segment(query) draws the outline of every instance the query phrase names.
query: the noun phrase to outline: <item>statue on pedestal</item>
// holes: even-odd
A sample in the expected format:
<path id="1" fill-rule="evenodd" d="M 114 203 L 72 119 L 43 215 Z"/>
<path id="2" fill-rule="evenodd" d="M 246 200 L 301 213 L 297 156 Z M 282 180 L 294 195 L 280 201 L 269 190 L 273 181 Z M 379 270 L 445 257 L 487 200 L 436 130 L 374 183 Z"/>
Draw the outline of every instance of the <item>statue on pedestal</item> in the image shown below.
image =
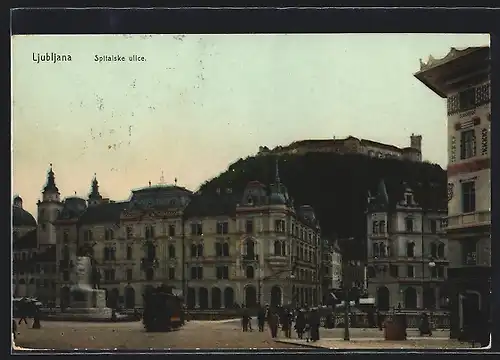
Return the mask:
<path id="1" fill-rule="evenodd" d="M 89 245 L 83 245 L 78 249 L 77 254 L 77 284 L 82 285 L 91 285 L 91 289 L 99 289 L 100 284 L 101 276 L 100 272 L 97 266 L 97 263 L 93 255 L 93 247 Z"/>

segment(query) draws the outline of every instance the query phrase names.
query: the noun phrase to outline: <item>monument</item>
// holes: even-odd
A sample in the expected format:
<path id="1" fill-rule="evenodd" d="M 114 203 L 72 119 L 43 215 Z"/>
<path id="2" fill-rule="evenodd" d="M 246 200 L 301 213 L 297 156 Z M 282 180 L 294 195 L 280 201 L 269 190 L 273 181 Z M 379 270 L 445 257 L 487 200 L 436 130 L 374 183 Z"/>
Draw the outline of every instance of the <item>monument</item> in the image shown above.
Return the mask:
<path id="1" fill-rule="evenodd" d="M 65 309 L 63 317 L 69 320 L 88 320 L 111 319 L 113 312 L 111 308 L 106 307 L 106 295 L 105 290 L 99 288 L 99 273 L 93 262 L 92 257 L 87 254 L 79 253 L 76 259 L 76 284 L 70 288 L 70 299 L 69 306 Z"/>

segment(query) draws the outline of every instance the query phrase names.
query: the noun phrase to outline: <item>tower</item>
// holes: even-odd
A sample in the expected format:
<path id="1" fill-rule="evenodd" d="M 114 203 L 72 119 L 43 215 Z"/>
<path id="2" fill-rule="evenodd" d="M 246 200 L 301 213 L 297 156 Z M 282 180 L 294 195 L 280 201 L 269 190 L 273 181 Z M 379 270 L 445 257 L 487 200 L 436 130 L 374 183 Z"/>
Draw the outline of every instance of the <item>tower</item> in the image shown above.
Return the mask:
<path id="1" fill-rule="evenodd" d="M 48 245 L 56 244 L 56 232 L 53 223 L 59 216 L 60 212 L 63 208 L 63 204 L 60 200 L 60 194 L 55 182 L 55 177 L 51 163 L 47 177 L 47 181 L 42 193 L 42 201 L 38 201 L 37 205 L 38 207 L 38 229 L 37 233 L 38 243 L 39 246 Z"/>
<path id="2" fill-rule="evenodd" d="M 94 177 L 92 181 L 91 187 L 91 191 L 88 198 L 88 207 L 98 205 L 102 202 L 102 197 L 99 192 L 99 187 L 98 182 L 95 174 L 94 173 Z"/>
<path id="3" fill-rule="evenodd" d="M 410 137 L 410 147 L 419 151 L 421 151 L 422 137 L 422 135 L 418 135 L 412 134 Z"/>

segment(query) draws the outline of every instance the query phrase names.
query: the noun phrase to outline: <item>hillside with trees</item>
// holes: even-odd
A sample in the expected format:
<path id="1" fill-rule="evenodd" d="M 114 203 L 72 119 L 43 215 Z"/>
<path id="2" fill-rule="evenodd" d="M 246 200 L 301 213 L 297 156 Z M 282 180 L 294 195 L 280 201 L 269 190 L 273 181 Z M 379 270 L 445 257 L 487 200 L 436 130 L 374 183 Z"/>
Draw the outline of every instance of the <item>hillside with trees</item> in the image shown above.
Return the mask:
<path id="1" fill-rule="evenodd" d="M 410 186 L 414 191 L 416 201 L 425 209 L 447 209 L 447 185 L 446 171 L 436 164 L 411 162 L 394 159 L 386 159 L 372 158 L 358 154 L 310 153 L 305 155 L 265 156 L 248 157 L 231 164 L 228 169 L 215 178 L 204 183 L 199 190 L 203 193 L 231 188 L 234 193 L 242 193 L 247 183 L 253 180 L 257 180 L 267 185 L 274 181 L 276 159 L 278 159 L 281 182 L 286 186 L 297 207 L 305 204 L 312 205 L 320 222 L 324 237 L 332 239 L 338 237 L 342 238 L 353 237 L 362 240 L 366 235 L 366 213 L 368 193 L 375 195 L 381 179 L 385 182 L 390 202 L 396 202 L 401 200 L 405 186 Z"/>

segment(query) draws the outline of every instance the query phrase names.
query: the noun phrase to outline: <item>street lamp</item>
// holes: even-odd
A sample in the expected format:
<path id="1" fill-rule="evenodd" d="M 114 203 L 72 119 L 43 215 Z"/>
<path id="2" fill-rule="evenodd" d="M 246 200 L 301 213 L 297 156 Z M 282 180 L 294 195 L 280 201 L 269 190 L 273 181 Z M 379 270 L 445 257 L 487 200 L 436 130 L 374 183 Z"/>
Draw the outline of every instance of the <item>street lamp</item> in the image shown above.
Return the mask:
<path id="1" fill-rule="evenodd" d="M 430 308 L 430 325 L 432 329 L 432 323 L 433 307 L 435 306 L 436 300 L 436 296 L 434 291 L 432 291 L 433 296 L 433 304 Z M 433 270 L 436 266 L 436 263 L 431 259 L 428 264 L 428 266 L 430 270 L 430 279 L 432 283 L 433 274 Z M 433 284 L 429 284 L 430 287 Z"/>
<path id="2" fill-rule="evenodd" d="M 346 273 L 347 268 L 351 267 L 355 267 L 360 265 L 359 261 L 350 260 L 352 261 L 347 261 L 344 267 L 343 276 L 344 294 L 344 341 L 350 341 L 349 321 L 350 305 L 349 292 L 350 288 L 350 284 L 348 285 Z"/>

